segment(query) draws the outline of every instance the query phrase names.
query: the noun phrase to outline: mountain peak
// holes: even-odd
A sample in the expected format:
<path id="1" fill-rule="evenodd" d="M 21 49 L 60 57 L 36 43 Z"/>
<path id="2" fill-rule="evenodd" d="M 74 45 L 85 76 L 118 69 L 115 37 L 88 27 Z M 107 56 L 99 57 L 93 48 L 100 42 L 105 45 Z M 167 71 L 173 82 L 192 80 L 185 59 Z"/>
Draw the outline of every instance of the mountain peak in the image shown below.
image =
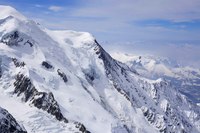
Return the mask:
<path id="1" fill-rule="evenodd" d="M 14 8 L 10 6 L 4 5 L 0 5 L 0 11 L 1 9 L 0 15 L 0 19 L 4 19 L 8 17 L 12 17 L 22 20 L 26 20 L 26 17 L 24 16 L 20 13 Z"/>
<path id="2" fill-rule="evenodd" d="M 156 133 L 185 132 L 191 132 L 196 133 L 200 131 L 200 126 L 199 108 L 191 103 L 167 82 L 160 80 L 152 80 L 137 73 L 135 69 L 131 69 L 126 65 L 112 58 L 101 46 L 91 34 L 86 32 L 66 31 L 52 31 L 41 27 L 32 21 L 27 19 L 12 7 L 6 6 L 0 6 L 0 93 L 0 105 L 13 115 L 19 123 L 19 125 L 23 124 L 28 133 L 36 132 L 45 133 L 49 132 L 56 133 L 72 133 L 76 132 L 83 133 L 89 133 L 90 130 L 93 133 L 139 133 L 144 133 L 151 132 Z M 16 105 L 19 110 L 14 109 Z"/>

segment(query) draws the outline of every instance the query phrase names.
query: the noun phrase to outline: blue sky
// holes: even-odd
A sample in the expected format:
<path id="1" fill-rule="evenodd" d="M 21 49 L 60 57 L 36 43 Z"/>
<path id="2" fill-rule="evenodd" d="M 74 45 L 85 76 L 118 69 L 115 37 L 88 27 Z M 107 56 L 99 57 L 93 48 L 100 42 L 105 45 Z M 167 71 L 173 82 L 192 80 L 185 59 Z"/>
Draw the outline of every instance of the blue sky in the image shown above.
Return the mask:
<path id="1" fill-rule="evenodd" d="M 75 30 L 88 31 L 94 34 L 101 41 L 109 41 L 113 42 L 124 41 L 160 41 L 164 42 L 169 41 L 173 41 L 192 42 L 200 40 L 200 9 L 199 11 L 200 4 L 200 0 L 151 0 L 153 1 L 145 0 L 98 0 L 30 0 L 0 0 L 0 4 L 10 5 L 16 8 L 24 14 L 29 17 L 39 22 L 47 27 L 54 29 L 70 29 Z"/>
<path id="2" fill-rule="evenodd" d="M 107 48 L 117 45 L 116 47 L 125 49 L 129 52 L 134 52 L 136 49 L 145 51 L 149 51 L 149 46 L 155 50 L 148 53 L 152 54 L 158 51 L 157 53 L 169 53 L 174 50 L 169 48 L 173 45 L 181 50 L 185 50 L 180 48 L 186 46 L 188 49 L 188 45 L 195 48 L 193 52 L 189 53 L 191 56 L 190 60 L 198 61 L 200 65 L 200 61 L 196 58 L 200 56 L 196 50 L 200 50 L 200 8 L 200 0 L 0 0 L 0 4 L 11 5 L 28 17 L 40 23 L 48 28 L 55 29 L 66 29 L 82 31 L 87 31 L 93 34 L 97 39 L 100 42 Z M 176 54 L 178 60 L 182 56 L 180 52 L 180 55 Z M 129 42 L 127 47 L 124 42 Z M 170 54 L 166 54 L 166 56 L 170 56 Z M 168 46 L 169 51 L 166 50 Z"/>

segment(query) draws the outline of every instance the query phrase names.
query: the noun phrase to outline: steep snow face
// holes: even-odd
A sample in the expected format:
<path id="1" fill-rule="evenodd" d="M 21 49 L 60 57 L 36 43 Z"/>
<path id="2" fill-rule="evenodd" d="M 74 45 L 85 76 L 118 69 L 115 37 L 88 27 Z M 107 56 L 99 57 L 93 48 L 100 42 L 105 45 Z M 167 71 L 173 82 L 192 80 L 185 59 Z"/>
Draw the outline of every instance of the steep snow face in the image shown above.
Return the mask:
<path id="1" fill-rule="evenodd" d="M 8 111 L 0 107 L 0 132 L 3 133 L 14 133 L 12 132 L 19 133 L 27 133 L 25 129 L 19 125 L 13 116 L 11 114 L 10 115 Z"/>
<path id="2" fill-rule="evenodd" d="M 107 132 L 111 131 L 111 123 L 115 124 L 115 118 L 106 111 L 95 99 L 100 99 L 97 93 L 91 89 L 80 66 L 82 66 L 88 61 L 88 66 L 84 66 L 84 71 L 90 72 L 91 67 L 89 67 L 89 63 L 90 59 L 86 57 L 84 58 L 84 53 L 80 52 L 74 48 L 69 46 L 61 47 L 61 44 L 57 42 L 43 31 L 33 22 L 19 20 L 15 18 L 11 18 L 2 23 L 0 28 L 1 32 L 0 54 L 1 62 L 1 85 L 5 95 L 10 93 L 18 94 L 14 96 L 20 96 L 23 102 L 27 102 L 31 105 L 43 110 L 51 114 L 57 118 L 56 114 L 52 110 L 56 108 L 62 111 L 62 114 L 69 122 L 68 126 L 71 123 L 81 131 L 85 132 L 84 127 L 80 122 L 84 122 L 87 127 L 90 127 L 90 131 L 99 133 L 103 131 Z M 75 39 L 76 47 L 82 47 L 83 43 L 91 43 L 93 39 L 89 33 L 74 32 L 70 38 L 72 42 Z M 86 60 L 81 64 L 76 60 L 80 60 L 80 56 Z M 23 119 L 29 119 L 30 116 L 25 115 L 25 118 L 20 118 L 24 121 Z M 52 98 L 48 98 L 47 94 L 53 94 Z M 32 129 L 26 123 L 27 129 Z M 7 107 L 8 110 L 12 110 L 12 107 Z M 59 108 L 55 103 L 59 103 Z M 26 113 L 30 113 L 28 109 Z M 57 120 L 61 120 L 59 116 Z M 36 129 L 36 131 L 40 131 L 40 129 Z M 68 132 L 67 128 L 64 132 Z M 52 109 L 47 109 L 52 106 Z M 53 67 L 46 67 L 51 66 Z"/>
<path id="3" fill-rule="evenodd" d="M 162 80 L 149 80 L 139 75 L 134 69 L 130 69 L 128 66 L 113 59 L 98 43 L 92 35 L 86 32 L 66 31 L 53 31 L 40 27 L 32 21 L 26 21 L 13 17 L 1 22 L 0 29 L 0 92 L 0 98 L 6 100 L 0 100 L 0 104 L 10 112 L 24 125 L 28 132 L 81 132 L 85 133 L 89 132 L 96 133 L 123 133 L 176 132 L 192 132 L 196 133 L 200 131 L 200 127 L 199 108 L 186 100 L 183 96 L 166 82 Z M 20 112 L 13 109 L 13 105 L 19 105 Z M 46 122 L 40 122 L 41 119 Z"/>
<path id="4" fill-rule="evenodd" d="M 130 55 L 121 53 L 117 52 L 119 53 L 112 53 L 112 57 L 113 57 L 128 65 L 129 67 L 137 70 L 142 76 L 153 79 L 162 78 L 168 81 L 169 82 L 191 100 L 196 103 L 200 103 L 200 69 L 193 68 L 189 67 L 183 67 L 181 66 L 176 62 L 166 58 L 162 58 L 151 56 L 146 56 Z"/>

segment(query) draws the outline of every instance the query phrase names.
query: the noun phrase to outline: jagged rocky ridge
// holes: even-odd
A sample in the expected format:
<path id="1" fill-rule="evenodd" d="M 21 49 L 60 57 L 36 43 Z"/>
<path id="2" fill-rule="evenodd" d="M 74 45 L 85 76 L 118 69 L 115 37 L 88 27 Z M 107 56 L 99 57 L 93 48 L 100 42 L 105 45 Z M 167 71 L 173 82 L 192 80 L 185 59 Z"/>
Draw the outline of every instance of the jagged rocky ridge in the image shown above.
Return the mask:
<path id="1" fill-rule="evenodd" d="M 14 84 L 15 87 L 14 92 L 16 94 L 19 96 L 22 94 L 24 95 L 23 99 L 25 102 L 29 101 L 36 107 L 45 111 L 46 111 L 56 117 L 59 121 L 63 121 L 67 123 L 69 121 L 65 118 L 64 118 L 60 110 L 59 106 L 55 100 L 53 95 L 50 91 L 49 93 L 43 92 L 38 92 L 34 86 L 32 84 L 30 79 L 26 77 L 22 74 L 17 74 L 16 77 Z"/>
<path id="2" fill-rule="evenodd" d="M 13 116 L 6 110 L 0 107 L 0 132 L 3 133 L 27 133 L 27 131 L 23 128 L 25 127 L 21 127 L 17 122 Z"/>
<path id="3" fill-rule="evenodd" d="M 50 31 L 40 27 L 35 23 L 31 21 L 13 17 L 2 18 L 0 29 L 0 39 L 2 40 L 0 44 L 0 66 L 1 74 L 0 83 L 2 94 L 12 99 L 16 99 L 19 97 L 21 101 L 49 113 L 66 126 L 72 123 L 80 132 L 109 133 L 134 133 L 161 132 L 165 133 L 176 132 L 199 132 L 200 128 L 199 108 L 191 103 L 167 82 L 162 80 L 151 80 L 144 78 L 134 70 L 122 63 L 112 58 L 89 33 L 70 31 Z M 41 133 L 40 127 L 32 131 Z M 28 40 L 33 45 L 26 45 Z M 21 118 L 22 121 L 26 121 L 26 118 Z M 64 129 L 59 132 L 66 132 Z M 9 97 L 10 94 L 15 97 Z M 31 123 L 35 123 L 34 119 Z M 31 128 L 28 124 L 28 129 Z M 48 132 L 44 130 L 42 132 Z"/>
<path id="4" fill-rule="evenodd" d="M 161 132 L 165 133 L 172 132 L 188 132 L 192 130 L 194 128 L 189 119 L 184 117 L 182 113 L 177 113 L 177 111 L 181 110 L 182 98 L 181 94 L 172 88 L 170 86 L 166 81 L 159 81 L 155 83 L 148 83 L 148 81 L 143 80 L 139 79 L 137 83 L 144 90 L 149 94 L 153 101 L 156 106 L 151 105 L 151 107 L 148 107 L 148 98 L 138 89 L 136 85 L 130 86 L 131 90 L 127 89 L 128 88 L 123 85 L 129 83 L 131 78 L 130 78 L 128 73 L 132 72 L 132 71 L 137 75 L 139 74 L 137 72 L 130 69 L 126 66 L 115 60 L 99 45 L 97 41 L 94 42 L 98 45 L 95 47 L 96 55 L 97 53 L 102 60 L 103 60 L 106 70 L 107 77 L 111 80 L 112 80 L 114 86 L 117 90 L 119 92 L 129 101 L 131 102 L 132 106 L 136 106 L 142 109 L 144 116 L 149 123 L 151 124 Z M 139 98 L 140 99 L 147 100 L 144 104 L 135 102 L 137 98 L 133 95 L 133 89 L 138 94 Z M 169 88 L 173 90 L 169 90 L 174 94 L 168 95 L 166 96 L 167 100 L 165 105 L 162 105 L 162 97 L 168 94 L 167 89 Z M 162 111 L 165 114 L 161 114 L 156 107 L 160 105 L 159 104 L 164 107 Z M 171 101 L 176 101 L 177 106 L 171 106 L 170 100 Z M 199 109 L 197 109 L 197 114 L 200 114 Z M 194 104 L 193 108 L 198 108 Z M 123 78 L 126 80 L 122 81 L 122 79 Z M 197 117 L 198 120 L 200 117 L 198 116 Z M 166 90 L 166 94 L 165 93 Z"/>
<path id="5" fill-rule="evenodd" d="M 34 42 L 30 39 L 25 40 L 27 39 L 23 38 L 27 36 L 23 34 L 18 32 L 19 31 L 14 31 L 10 33 L 5 35 L 2 37 L 0 42 L 4 43 L 9 46 L 16 46 L 20 45 L 21 42 L 23 45 L 29 44 L 31 48 L 33 46 Z"/>

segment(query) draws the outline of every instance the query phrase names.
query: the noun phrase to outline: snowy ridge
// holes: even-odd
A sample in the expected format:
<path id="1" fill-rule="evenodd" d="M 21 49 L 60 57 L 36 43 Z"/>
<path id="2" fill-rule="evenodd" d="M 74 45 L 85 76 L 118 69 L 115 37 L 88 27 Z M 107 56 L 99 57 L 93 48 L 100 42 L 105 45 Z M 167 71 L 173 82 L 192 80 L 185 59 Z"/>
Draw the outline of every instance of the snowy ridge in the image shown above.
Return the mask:
<path id="1" fill-rule="evenodd" d="M 1 5 L 0 6 L 1 11 L 0 14 L 0 19 L 3 19 L 11 17 L 15 17 L 16 19 L 25 20 L 26 20 L 26 17 L 21 14 L 15 9 L 9 6 Z"/>
<path id="2" fill-rule="evenodd" d="M 200 126 L 199 107 L 187 101 L 188 100 L 165 81 L 161 80 L 150 80 L 141 76 L 133 69 L 131 69 L 126 65 L 112 58 L 98 43 L 92 35 L 86 32 L 67 31 L 52 31 L 38 26 L 35 22 L 15 17 L 8 18 L 9 14 L 0 20 L 0 92 L 0 105 L 12 113 L 14 117 L 20 121 L 28 132 L 41 132 L 43 133 L 50 132 L 54 133 L 59 132 L 67 133 L 65 132 L 120 133 L 138 133 L 161 132 L 165 133 L 174 132 L 192 132 L 196 133 L 200 132 Z M 11 105 L 19 105 L 21 112 L 15 111 Z M 45 123 L 39 121 L 45 119 Z"/>

